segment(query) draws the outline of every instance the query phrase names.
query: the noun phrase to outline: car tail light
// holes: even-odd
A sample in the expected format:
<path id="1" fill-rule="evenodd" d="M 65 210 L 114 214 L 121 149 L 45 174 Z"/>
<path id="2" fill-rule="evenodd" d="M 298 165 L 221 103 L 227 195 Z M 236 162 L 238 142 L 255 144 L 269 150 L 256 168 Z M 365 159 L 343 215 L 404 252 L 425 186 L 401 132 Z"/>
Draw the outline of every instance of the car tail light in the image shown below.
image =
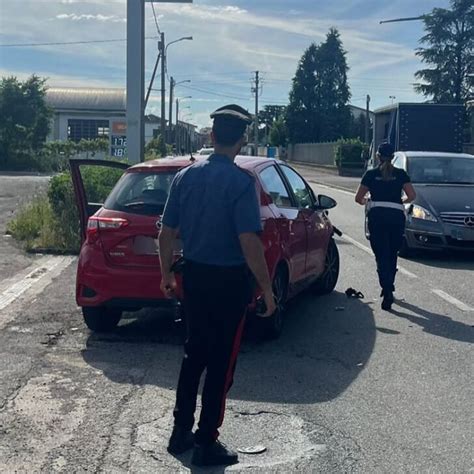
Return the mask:
<path id="1" fill-rule="evenodd" d="M 87 233 L 87 238 L 90 242 L 94 242 L 98 239 L 99 231 L 103 231 L 118 230 L 129 225 L 128 220 L 121 218 L 95 217 L 91 217 L 88 221 L 86 235 Z"/>

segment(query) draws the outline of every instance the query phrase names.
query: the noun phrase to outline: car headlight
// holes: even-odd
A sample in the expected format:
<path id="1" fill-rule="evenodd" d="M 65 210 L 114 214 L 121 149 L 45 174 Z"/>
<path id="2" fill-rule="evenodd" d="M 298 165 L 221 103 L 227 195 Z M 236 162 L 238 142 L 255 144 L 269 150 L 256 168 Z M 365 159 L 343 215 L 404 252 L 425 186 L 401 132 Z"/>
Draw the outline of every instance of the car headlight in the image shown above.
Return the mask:
<path id="1" fill-rule="evenodd" d="M 423 220 L 434 222 L 438 221 L 436 217 L 429 211 L 423 207 L 418 205 L 412 205 L 410 216 L 413 218 Z"/>

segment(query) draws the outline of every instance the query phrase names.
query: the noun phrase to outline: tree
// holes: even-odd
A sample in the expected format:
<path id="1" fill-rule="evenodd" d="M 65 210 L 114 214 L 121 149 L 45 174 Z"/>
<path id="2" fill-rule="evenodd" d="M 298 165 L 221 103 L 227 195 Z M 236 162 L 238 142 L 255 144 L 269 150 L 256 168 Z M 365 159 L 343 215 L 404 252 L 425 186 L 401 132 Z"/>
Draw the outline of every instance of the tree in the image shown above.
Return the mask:
<path id="1" fill-rule="evenodd" d="M 270 130 L 270 146 L 284 146 L 287 144 L 288 132 L 284 119 L 281 117 L 275 121 L 272 126 Z"/>
<path id="2" fill-rule="evenodd" d="M 426 34 L 419 41 L 427 47 L 417 49 L 416 53 L 430 68 L 420 70 L 415 74 L 416 78 L 424 82 L 415 84 L 415 90 L 431 99 L 436 103 L 463 103 L 474 96 L 474 3 L 470 0 L 451 0 L 451 9 L 435 8 L 432 13 L 424 17 L 425 29 Z"/>
<path id="3" fill-rule="evenodd" d="M 343 48 L 339 33 L 336 28 L 331 28 L 324 43 L 320 45 L 312 44 L 305 52 L 298 66 L 290 95 L 290 103 L 287 110 L 286 119 L 290 142 L 297 143 L 331 141 L 347 136 L 350 126 L 351 116 L 348 104 L 351 95 L 348 84 L 347 77 L 348 68 L 346 60 L 346 53 Z"/>
<path id="4" fill-rule="evenodd" d="M 347 136 L 349 130 L 351 118 L 351 114 L 348 104 L 351 95 L 347 78 L 348 69 L 346 58 L 339 32 L 335 28 L 331 28 L 327 36 L 326 42 L 321 45 L 318 52 L 318 58 L 319 66 L 316 71 L 319 101 L 321 110 L 320 116 L 321 124 L 321 132 L 320 141 L 333 141 Z"/>
<path id="5" fill-rule="evenodd" d="M 2 78 L 0 85 L 0 167 L 21 167 L 20 163 L 25 164 L 32 161 L 34 156 L 42 147 L 50 130 L 50 121 L 52 114 L 45 101 L 46 88 L 46 80 L 34 75 L 22 83 L 15 77 Z"/>
<path id="6" fill-rule="evenodd" d="M 286 122 L 288 129 L 289 139 L 291 143 L 306 143 L 319 140 L 320 134 L 319 126 L 320 122 L 319 117 L 319 103 L 316 91 L 316 74 L 318 47 L 315 43 L 312 43 L 303 55 L 300 61 L 294 78 L 293 79 L 293 84 L 289 99 L 289 103 L 286 114 Z"/>

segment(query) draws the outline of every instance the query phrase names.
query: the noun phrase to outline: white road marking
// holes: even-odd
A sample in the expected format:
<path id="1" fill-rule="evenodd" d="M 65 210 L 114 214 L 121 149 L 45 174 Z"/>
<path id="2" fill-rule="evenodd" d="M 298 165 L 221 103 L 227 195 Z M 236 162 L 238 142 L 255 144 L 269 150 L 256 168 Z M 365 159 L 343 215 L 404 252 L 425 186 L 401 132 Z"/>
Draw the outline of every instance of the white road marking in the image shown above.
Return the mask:
<path id="1" fill-rule="evenodd" d="M 343 239 L 367 253 L 372 256 L 373 256 L 373 252 L 372 252 L 371 248 L 368 247 L 360 243 L 356 240 L 352 238 L 345 234 L 343 234 L 342 239 Z M 419 277 L 403 267 L 399 265 L 398 269 L 401 273 L 410 278 L 415 279 Z"/>
<path id="2" fill-rule="evenodd" d="M 371 248 L 368 247 L 360 243 L 356 240 L 352 238 L 345 234 L 343 234 L 342 239 L 343 239 L 367 253 L 372 256 L 373 256 L 373 252 L 372 252 Z M 405 267 L 398 266 L 399 272 L 411 278 L 418 278 L 418 276 L 404 268 Z"/>
<path id="3" fill-rule="evenodd" d="M 324 185 L 319 182 L 313 180 L 309 178 L 307 181 L 318 186 L 318 188 L 323 188 L 328 190 L 337 191 L 344 194 L 348 195 L 352 197 L 355 196 L 355 192 L 349 191 L 341 187 Z"/>
<path id="4" fill-rule="evenodd" d="M 445 292 L 441 290 L 437 289 L 433 289 L 430 291 L 446 301 L 455 306 L 462 311 L 466 312 L 470 312 L 474 311 L 474 308 L 471 307 L 459 300 Z"/>
<path id="5" fill-rule="evenodd" d="M 53 256 L 47 257 L 41 259 L 32 266 L 28 268 L 29 273 L 21 272 L 15 277 L 9 280 L 9 286 L 0 293 L 0 310 L 4 309 L 11 304 L 27 291 L 31 289 L 31 297 L 35 296 L 41 292 L 51 282 L 54 277 L 59 275 L 65 268 L 71 264 L 75 257 L 63 257 Z M 4 326 L 11 318 L 4 313 L 0 315 L 0 328 Z"/>

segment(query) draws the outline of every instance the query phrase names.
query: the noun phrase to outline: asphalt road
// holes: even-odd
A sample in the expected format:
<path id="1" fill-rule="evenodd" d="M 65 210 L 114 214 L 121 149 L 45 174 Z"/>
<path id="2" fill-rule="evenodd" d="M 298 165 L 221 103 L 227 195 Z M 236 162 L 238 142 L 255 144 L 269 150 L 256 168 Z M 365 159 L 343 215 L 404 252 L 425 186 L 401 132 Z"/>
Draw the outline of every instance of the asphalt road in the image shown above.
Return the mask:
<path id="1" fill-rule="evenodd" d="M 225 471 L 270 472 L 371 472 L 375 473 L 416 472 L 462 473 L 472 471 L 473 407 L 473 309 L 472 281 L 474 258 L 429 257 L 414 261 L 402 260 L 397 286 L 397 302 L 393 315 L 380 311 L 374 261 L 363 235 L 362 212 L 349 193 L 314 184 L 315 191 L 333 196 L 340 204 L 331 214 L 333 220 L 347 235 L 338 241 L 343 270 L 335 292 L 323 298 L 307 294 L 290 304 L 283 335 L 279 341 L 262 343 L 251 328 L 246 332 L 221 438 L 235 448 L 263 445 L 268 451 L 259 455 L 241 455 L 241 463 Z M 175 386 L 182 353 L 182 333 L 169 314 L 149 310 L 127 316 L 113 335 L 97 336 L 85 329 L 74 301 L 75 260 L 62 257 L 43 258 L 31 267 L 19 269 L 7 289 L 0 281 L 0 472 L 185 472 L 191 468 L 189 454 L 176 459 L 165 452 L 166 442 L 171 428 Z M 343 292 L 351 286 L 365 293 L 365 300 L 347 299 Z M 314 183 L 328 180 L 308 170 L 307 176 Z M 224 472 L 219 468 L 207 472 Z"/>

